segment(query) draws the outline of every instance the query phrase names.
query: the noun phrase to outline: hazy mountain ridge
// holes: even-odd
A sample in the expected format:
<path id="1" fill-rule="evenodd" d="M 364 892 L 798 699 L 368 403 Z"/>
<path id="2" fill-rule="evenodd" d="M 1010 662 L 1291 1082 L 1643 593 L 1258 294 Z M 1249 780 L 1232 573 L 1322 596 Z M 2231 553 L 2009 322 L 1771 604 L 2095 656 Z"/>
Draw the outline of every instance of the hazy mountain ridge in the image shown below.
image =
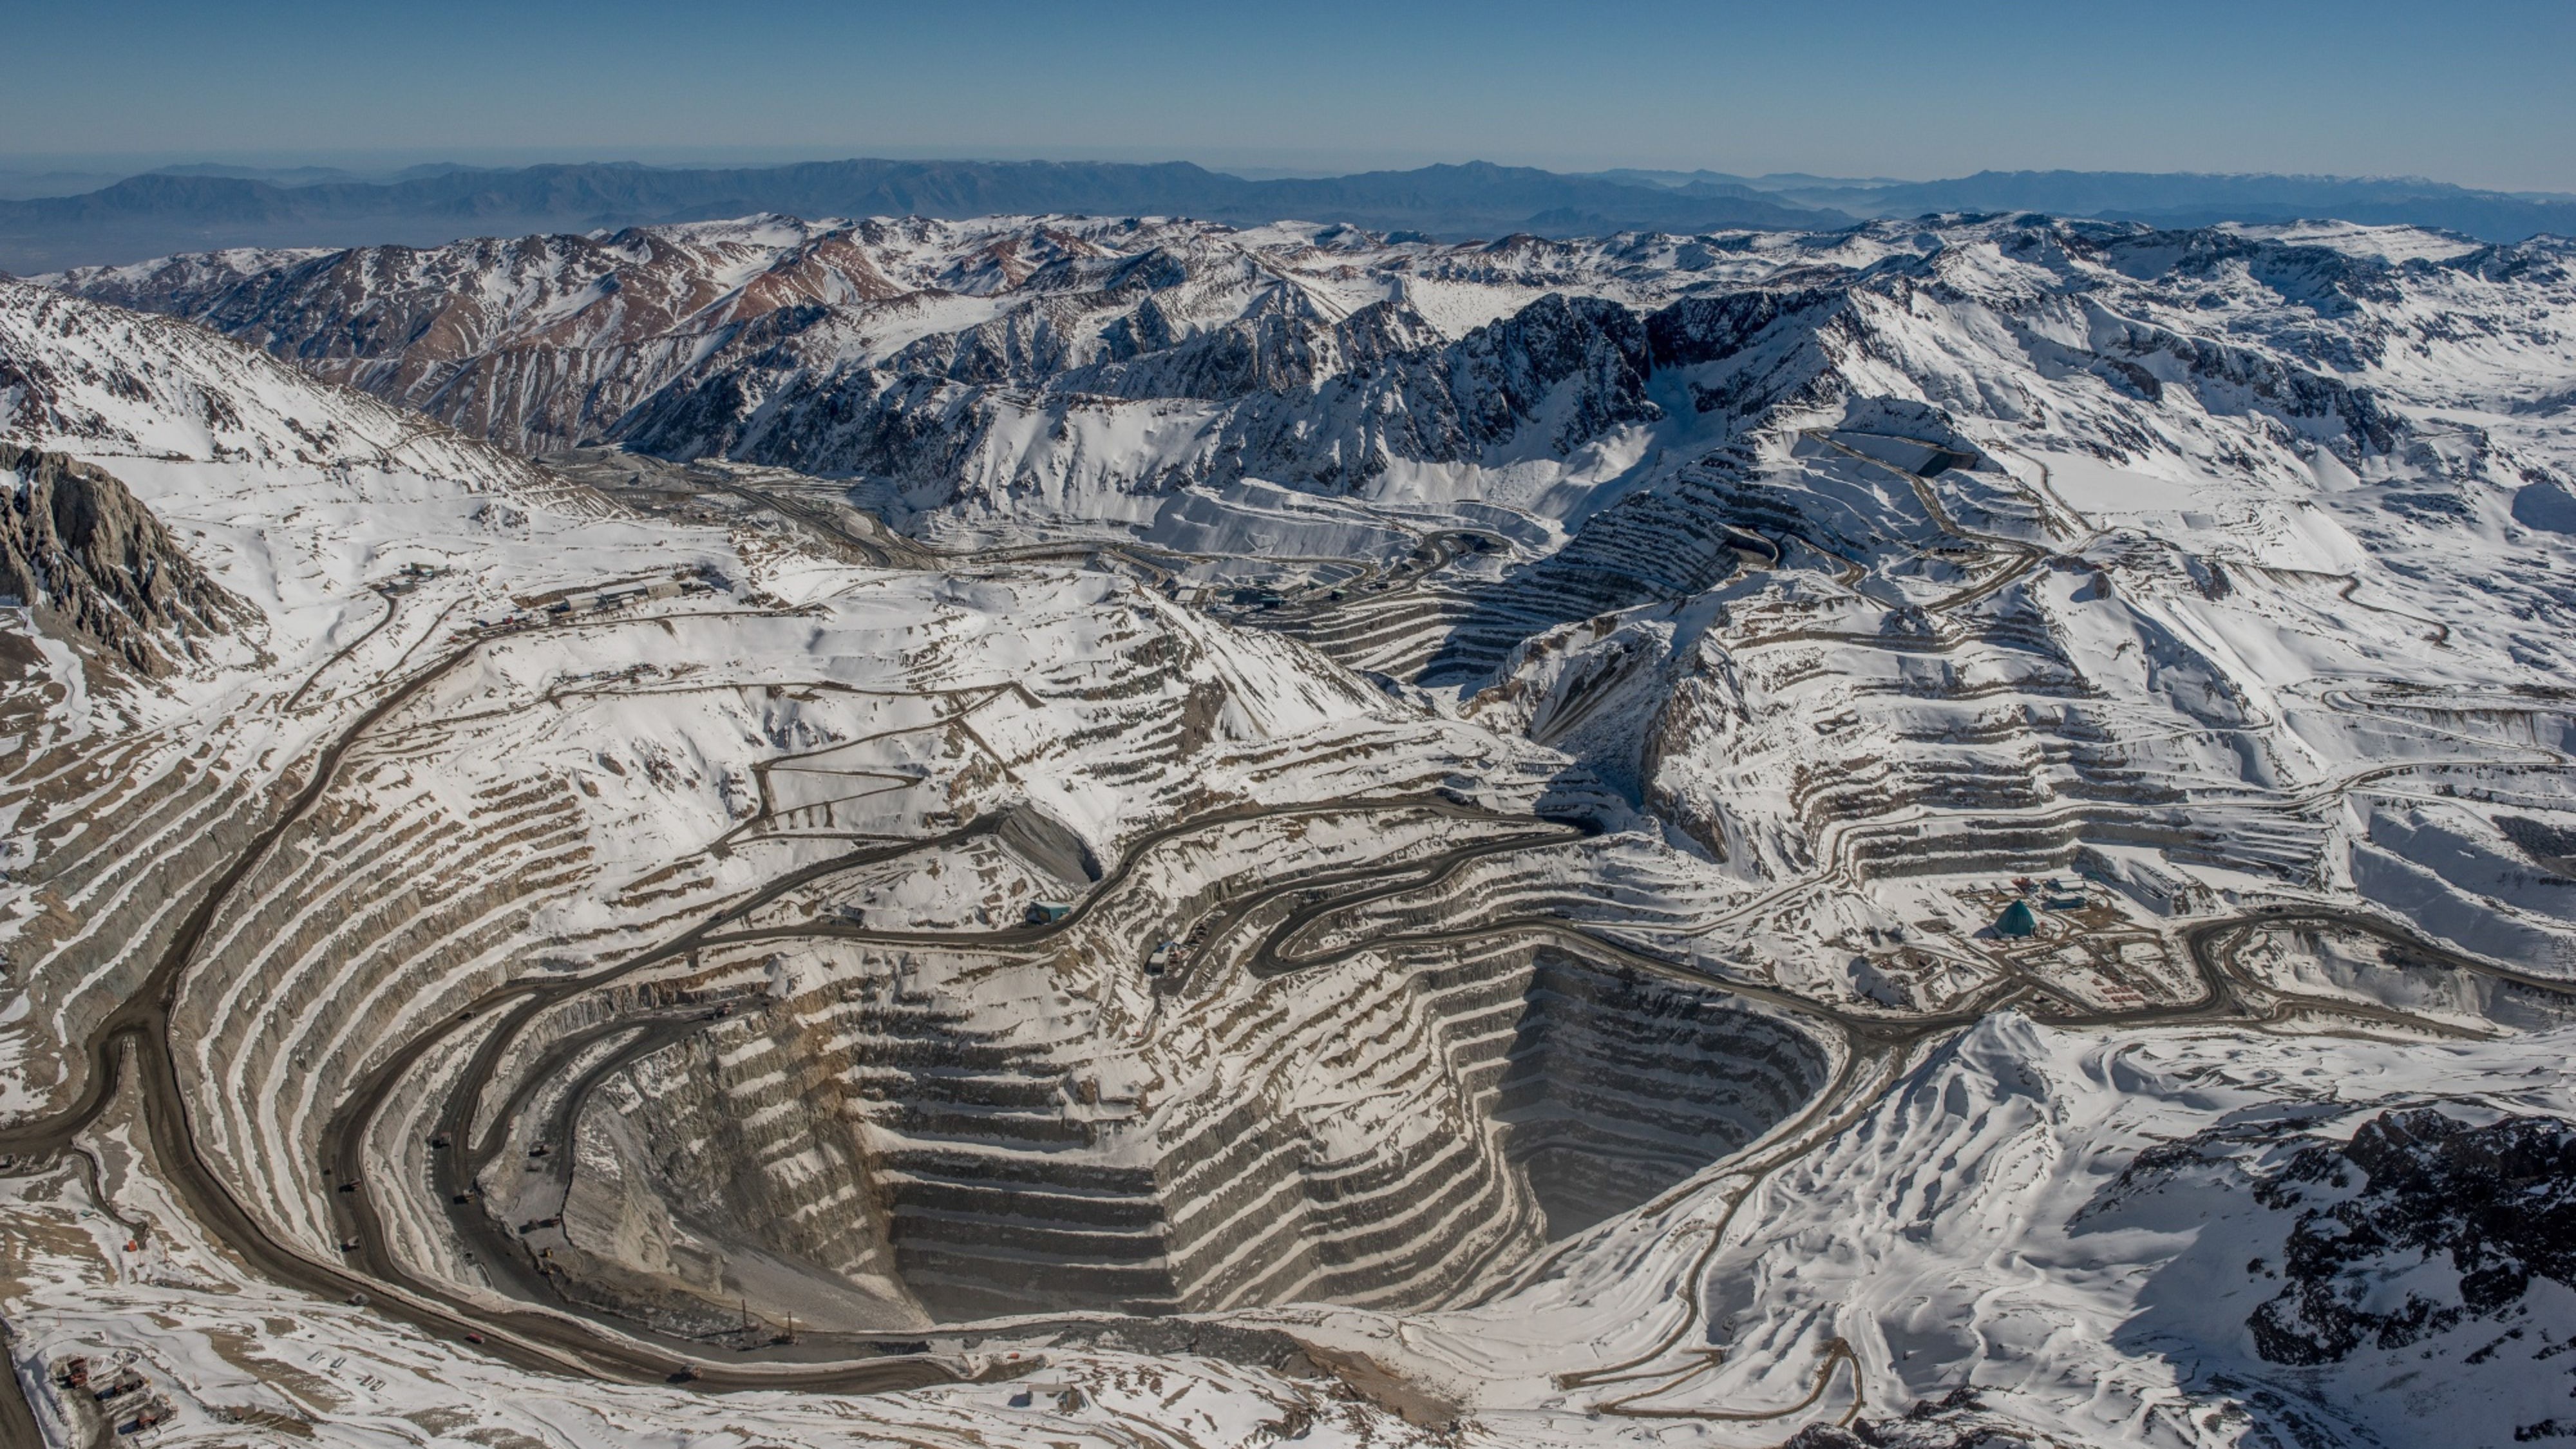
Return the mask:
<path id="1" fill-rule="evenodd" d="M 629 228 L 774 211 L 808 216 L 917 215 L 948 219 L 1012 213 L 1198 217 L 1253 225 L 1287 217 L 1469 239 L 1524 231 L 1567 237 L 1629 230 L 1836 229 L 1855 217 L 2010 211 L 2142 220 L 2170 226 L 2319 219 L 2440 227 L 2500 243 L 2576 231 L 2576 199 L 2478 190 L 2412 179 L 2092 172 L 1989 172 L 1945 181 L 1847 184 L 1829 178 L 1639 171 L 1571 174 L 1478 162 L 1322 178 L 1245 179 L 1187 163 L 912 161 L 857 159 L 761 167 L 650 167 L 627 163 L 556 164 L 518 168 L 414 167 L 385 182 L 342 178 L 321 167 L 286 173 L 210 166 L 165 168 L 80 194 L 0 201 L 0 267 L 19 273 L 123 261 L 181 250 L 244 246 L 436 245 L 474 234 Z"/>
<path id="2" fill-rule="evenodd" d="M 930 162 L 855 160 L 757 168 L 661 168 L 622 164 L 549 165 L 502 171 L 458 171 L 388 183 L 326 182 L 288 187 L 246 178 L 149 172 L 84 195 L 0 203 L 0 267 L 21 272 L 147 256 L 194 246 L 434 243 L 508 230 L 543 231 L 606 229 L 778 212 L 815 216 L 916 215 L 953 219 L 1007 213 L 1068 213 L 1113 216 L 1187 216 L 1255 223 L 1286 216 L 1455 235 L 1493 235 L 1545 226 L 1562 231 L 1644 226 L 1689 229 L 1841 225 L 1846 217 L 1718 187 L 1676 190 L 1481 163 L 1320 179 L 1245 180 L 1185 163 Z"/>
<path id="3" fill-rule="evenodd" d="M 1884 216 L 1966 211 L 2024 211 L 2147 222 L 2167 228 L 2322 219 L 2445 229 L 2491 241 L 2518 242 L 2538 234 L 2576 235 L 2576 198 L 2479 190 L 2417 178 L 2353 178 L 2324 176 L 2059 171 L 1987 172 L 1956 179 L 1867 187 L 1791 186 L 1770 193 L 1800 204 Z"/>

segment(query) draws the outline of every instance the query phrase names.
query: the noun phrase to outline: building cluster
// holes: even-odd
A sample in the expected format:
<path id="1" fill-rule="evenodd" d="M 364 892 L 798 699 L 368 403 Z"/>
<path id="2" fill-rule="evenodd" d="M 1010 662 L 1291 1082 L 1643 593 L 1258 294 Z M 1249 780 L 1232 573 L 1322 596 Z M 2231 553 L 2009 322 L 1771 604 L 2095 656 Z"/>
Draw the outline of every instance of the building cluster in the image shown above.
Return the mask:
<path id="1" fill-rule="evenodd" d="M 68 1403 L 85 1396 L 120 1435 L 138 1435 L 167 1422 L 173 1411 L 168 1400 L 153 1388 L 149 1379 L 131 1364 L 130 1355 L 120 1355 L 118 1360 L 95 1362 L 86 1355 L 70 1355 L 56 1362 L 51 1378 Z"/>
<path id="2" fill-rule="evenodd" d="M 2012 896 L 1992 926 L 1996 935 L 2010 938 L 2027 938 L 2037 933 L 2038 918 L 2032 907 L 2034 900 L 2047 910 L 2055 912 L 2081 911 L 2092 903 L 2080 885 L 2055 876 L 2042 880 L 2017 876 L 2010 882 Z"/>
<path id="3" fill-rule="evenodd" d="M 657 581 L 632 583 L 598 590 L 569 593 L 553 603 L 547 611 L 558 616 L 587 613 L 606 612 L 637 602 L 673 598 L 687 592 L 710 592 L 712 587 L 699 580 L 666 579 Z"/>
<path id="4" fill-rule="evenodd" d="M 484 632 L 511 632 L 550 622 L 559 622 L 587 615 L 607 614 L 636 603 L 728 591 L 729 582 L 712 572 L 702 571 L 656 580 L 636 580 L 598 588 L 516 600 L 517 607 L 498 615 L 480 615 L 474 620 L 476 628 Z M 467 631 L 457 631 L 451 638 L 463 639 Z"/>
<path id="5" fill-rule="evenodd" d="M 398 596 L 412 592 L 425 583 L 449 573 L 449 569 L 417 562 L 411 562 L 403 565 L 393 578 L 375 586 L 379 593 L 390 596 Z"/>

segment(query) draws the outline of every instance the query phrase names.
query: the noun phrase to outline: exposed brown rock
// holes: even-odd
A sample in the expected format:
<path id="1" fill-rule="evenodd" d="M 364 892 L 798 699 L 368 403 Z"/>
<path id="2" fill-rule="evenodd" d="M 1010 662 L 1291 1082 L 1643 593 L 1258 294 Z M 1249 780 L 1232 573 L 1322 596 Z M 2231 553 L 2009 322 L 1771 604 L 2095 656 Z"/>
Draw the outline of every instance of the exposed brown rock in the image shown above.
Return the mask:
<path id="1" fill-rule="evenodd" d="M 0 444 L 0 588 L 33 610 L 41 627 L 75 635 L 147 675 L 166 674 L 179 660 L 200 658 L 199 638 L 232 630 L 258 617 L 252 605 L 218 585 L 182 551 L 163 524 L 111 474 L 63 455 Z"/>

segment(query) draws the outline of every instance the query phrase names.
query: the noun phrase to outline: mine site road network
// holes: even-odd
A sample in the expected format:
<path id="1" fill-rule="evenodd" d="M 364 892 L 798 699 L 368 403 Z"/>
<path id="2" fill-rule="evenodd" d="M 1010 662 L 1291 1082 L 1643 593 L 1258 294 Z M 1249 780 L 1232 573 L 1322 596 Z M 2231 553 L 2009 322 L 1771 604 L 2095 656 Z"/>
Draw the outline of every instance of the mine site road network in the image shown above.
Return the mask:
<path id="1" fill-rule="evenodd" d="M 275 1237 L 247 1211 L 199 1150 L 170 1042 L 171 1010 L 184 972 L 226 902 L 290 828 L 319 802 L 353 746 L 484 644 L 478 636 L 411 676 L 358 715 L 320 750 L 300 788 L 195 900 L 139 987 L 97 1026 L 84 1049 L 87 1071 L 71 1104 L 46 1118 L 0 1132 L 0 1150 L 22 1164 L 63 1154 L 116 1096 L 132 1061 L 152 1151 L 186 1212 L 256 1272 L 282 1286 L 337 1300 L 364 1295 L 372 1310 L 452 1341 L 478 1334 L 481 1352 L 524 1369 L 630 1382 L 684 1379 L 695 1390 L 893 1391 L 958 1380 L 965 1365 L 918 1352 L 760 1368 L 706 1359 L 608 1323 L 536 1305 L 500 1311 L 419 1279 L 387 1253 L 369 1192 L 330 1195 L 362 1244 L 353 1264 L 321 1260 Z M 360 1081 L 325 1129 L 333 1168 L 357 1177 L 360 1138 L 403 1071 L 452 1035 L 507 1007 L 511 1015 L 487 1036 L 438 1119 L 455 1143 L 467 1144 L 470 1106 L 516 1033 L 548 1006 L 705 945 L 817 935 L 894 945 L 1032 949 L 1081 921 L 1156 844 L 1213 826 L 1268 817 L 1370 808 L 1432 810 L 1466 820 L 1534 828 L 1453 848 L 1397 868 L 1333 873 L 1247 892 L 1225 903 L 1221 915 L 1237 920 L 1288 892 L 1319 893 L 1270 928 L 1247 962 L 1261 976 L 1310 968 L 1363 950 L 1465 944 L 1507 935 L 1544 937 L 1572 952 L 1678 982 L 1756 1000 L 1832 1026 L 1854 1050 L 1888 1051 L 1957 1029 L 2036 991 L 2017 981 L 1953 1011 L 1902 1019 L 1852 1012 L 1750 983 L 1721 978 L 1606 939 L 1562 916 L 1522 915 L 1370 943 L 1312 957 L 1283 957 L 1282 948 L 1320 916 L 1435 883 L 1481 854 L 1568 843 L 1586 832 L 1577 826 L 1475 810 L 1434 797 L 1392 796 L 1315 805 L 1234 808 L 1176 821 L 1139 838 L 1073 914 L 1049 925 L 987 932 L 891 932 L 803 927 L 724 931 L 764 904 L 818 877 L 998 830 L 998 815 L 938 837 L 864 848 L 784 874 L 659 946 L 584 976 L 511 981 L 404 1046 Z M 2296 1009 L 2333 1012 L 2377 1024 L 2441 1030 L 2405 1013 L 2339 999 L 2290 997 L 2233 969 L 2234 949 L 2250 931 L 2305 927 L 2362 932 L 2434 964 L 2574 997 L 2576 988 L 2464 956 L 2381 919 L 2326 906 L 2294 902 L 2195 923 L 2183 935 L 2204 990 L 2200 1001 L 2113 1012 L 2047 1012 L 2045 1020 L 2068 1027 L 2241 1022 Z M 434 1185 L 447 1200 L 498 1150 L 511 1114 L 501 1113 L 478 1144 L 445 1155 Z M 459 1229 L 526 1292 L 537 1289 L 518 1268 L 525 1251 L 478 1211 Z M 635 1048 L 666 1044 L 700 1022 L 649 1010 L 606 1024 L 608 1029 L 646 1029 Z M 0 1443 L 41 1443 L 16 1374 L 0 1404 Z M 2263 1014 L 2246 1008 L 2248 987 L 2275 999 Z M 1338 897 L 1334 885 L 1370 886 Z M 1116 1314 L 1057 1319 L 1095 1323 Z M 1013 1331 L 1043 1332 L 1045 1320 Z"/>

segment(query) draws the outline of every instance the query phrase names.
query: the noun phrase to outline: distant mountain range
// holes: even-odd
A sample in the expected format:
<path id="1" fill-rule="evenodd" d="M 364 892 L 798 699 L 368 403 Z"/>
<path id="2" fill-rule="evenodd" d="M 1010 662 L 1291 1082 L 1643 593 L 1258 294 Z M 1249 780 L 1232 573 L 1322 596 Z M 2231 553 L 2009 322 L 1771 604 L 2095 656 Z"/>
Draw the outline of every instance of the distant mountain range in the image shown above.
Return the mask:
<path id="1" fill-rule="evenodd" d="M 852 160 L 755 168 L 686 169 L 620 164 L 547 165 L 511 170 L 460 170 L 382 183 L 331 181 L 289 187 L 251 178 L 149 173 L 82 195 L 0 203 L 0 270 L 25 273 L 232 246 L 432 245 L 467 236 L 614 228 L 779 212 L 807 217 L 913 215 L 950 219 L 1000 214 L 1179 215 L 1245 224 L 1289 218 L 1462 238 L 1539 230 L 1559 235 L 1626 230 L 1803 229 L 1847 225 L 1851 217 L 1776 200 L 1747 187 L 1703 183 L 1658 187 L 1480 163 L 1319 179 L 1246 180 L 1189 164 L 1009 163 Z"/>
<path id="2" fill-rule="evenodd" d="M 1765 188 L 1775 199 L 1872 216 L 1902 216 L 1932 213 L 2037 211 L 2055 215 L 2143 221 L 2165 227 L 2319 219 L 2434 227 L 2508 245 L 2539 234 L 2576 235 L 2576 196 L 2479 191 L 2417 178 L 2365 179 L 2313 176 L 2177 174 L 2057 171 L 1987 172 L 1952 180 L 1857 187 L 1824 185 Z"/>
<path id="3" fill-rule="evenodd" d="M 136 175 L 84 194 L 0 201 L 0 270 L 28 273 L 233 246 L 436 245 L 459 237 L 590 230 L 781 212 L 805 217 L 911 215 L 950 219 L 1000 214 L 1172 215 L 1238 223 L 1295 219 L 1462 240 L 1525 232 L 1558 237 L 1626 231 L 1833 230 L 1865 217 L 1952 212 L 2032 211 L 2185 225 L 2320 218 L 2440 227 L 2503 243 L 2542 233 L 2576 234 L 2576 199 L 2484 192 L 2420 180 L 2001 171 L 1924 183 L 1638 171 L 1575 175 L 1477 162 L 1315 179 L 1248 179 L 1184 164 L 860 160 L 759 167 L 667 168 L 615 162 L 495 170 L 422 166 L 381 182 L 320 170 L 229 175 L 201 165 Z"/>

